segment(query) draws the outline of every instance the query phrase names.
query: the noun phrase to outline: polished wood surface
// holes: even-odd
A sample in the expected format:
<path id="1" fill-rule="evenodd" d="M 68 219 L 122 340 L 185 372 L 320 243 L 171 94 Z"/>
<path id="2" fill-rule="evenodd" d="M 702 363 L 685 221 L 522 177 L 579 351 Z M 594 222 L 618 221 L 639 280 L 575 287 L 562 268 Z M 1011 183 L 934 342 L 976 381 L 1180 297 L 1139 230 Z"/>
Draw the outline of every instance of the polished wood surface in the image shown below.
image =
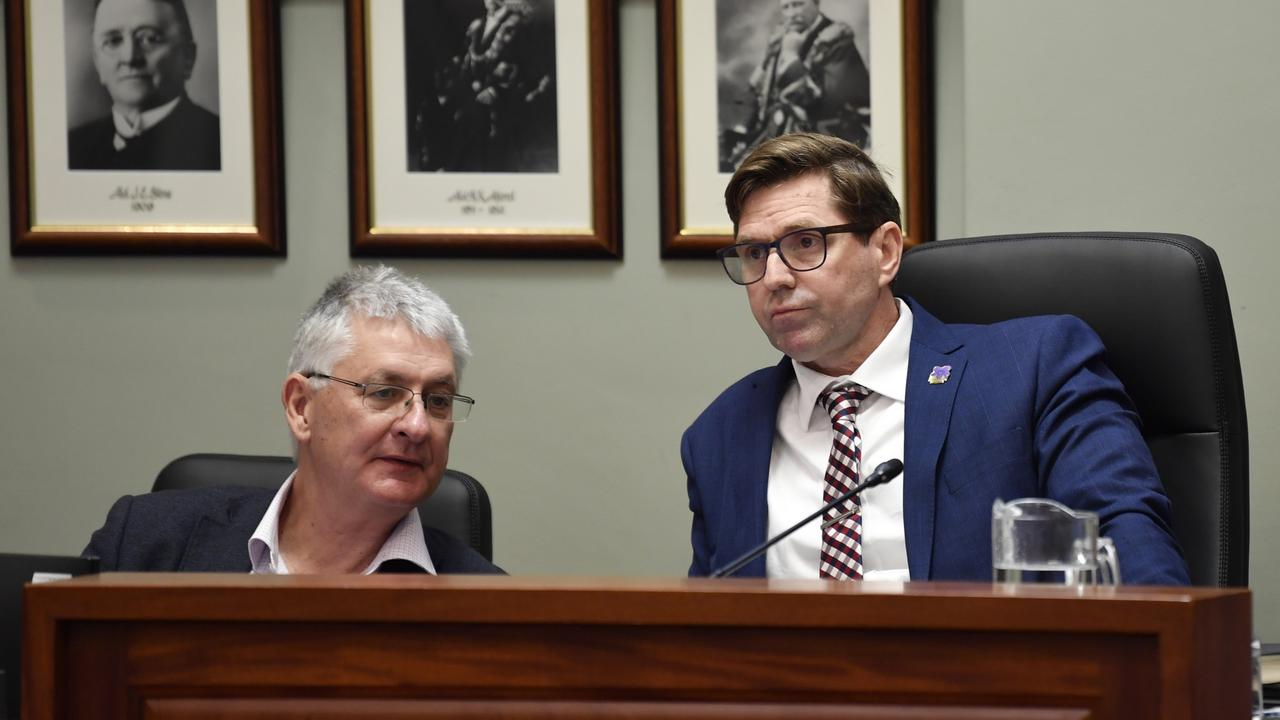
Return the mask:
<path id="1" fill-rule="evenodd" d="M 261 577 L 237 575 L 106 574 L 26 589 L 24 717 L 31 720 L 59 718 L 442 717 L 596 717 L 663 718 L 773 717 L 1148 718 L 1247 717 L 1251 596 L 1247 590 L 1134 588 L 1081 590 L 968 584 L 826 583 L 818 581 L 555 579 L 453 576 Z"/>

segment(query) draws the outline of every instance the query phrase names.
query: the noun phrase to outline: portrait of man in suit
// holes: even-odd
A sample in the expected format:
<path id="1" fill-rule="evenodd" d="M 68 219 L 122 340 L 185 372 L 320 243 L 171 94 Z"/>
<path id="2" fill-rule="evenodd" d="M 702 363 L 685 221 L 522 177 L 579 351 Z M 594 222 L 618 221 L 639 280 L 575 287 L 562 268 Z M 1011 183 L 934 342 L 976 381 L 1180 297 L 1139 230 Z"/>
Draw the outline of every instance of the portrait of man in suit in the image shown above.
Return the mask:
<path id="1" fill-rule="evenodd" d="M 869 148 L 871 123 L 868 45 L 869 13 L 868 0 L 717 0 L 717 55 L 721 137 L 720 172 L 732 172 L 749 152 L 763 141 L 786 133 L 817 132 L 841 137 L 865 149 Z"/>
<path id="2" fill-rule="evenodd" d="M 1127 584 L 1187 584 L 1187 568 L 1171 529 L 1170 505 L 1130 400 L 1104 361 L 1103 343 L 1083 321 L 1067 316 L 1023 318 L 990 325 L 946 325 L 909 297 L 895 297 L 893 287 L 903 248 L 899 205 L 874 162 L 852 142 L 812 132 L 769 139 L 743 160 L 724 193 L 736 243 L 717 251 L 729 278 L 744 288 L 749 309 L 770 343 L 785 356 L 777 365 L 753 372 L 721 393 L 684 433 L 681 448 L 692 518 L 690 575 L 708 575 L 844 494 L 881 463 L 899 458 L 904 468 L 900 478 L 861 493 L 770 548 L 741 572 L 751 576 L 894 580 L 992 580 L 991 519 L 993 500 L 1041 496 L 1098 515 L 1101 534 L 1113 538 Z"/>
<path id="3" fill-rule="evenodd" d="M 93 0 L 91 54 L 96 79 L 109 102 L 108 111 L 79 124 L 72 122 L 68 140 L 68 165 L 70 170 L 123 170 L 216 171 L 222 169 L 219 115 L 193 101 L 186 90 L 199 57 L 190 15 L 185 0 Z M 83 107 L 94 102 L 74 95 L 68 97 L 68 111 L 83 114 Z M 216 11 L 213 0 L 196 0 L 204 17 L 212 22 Z M 68 73 L 79 72 L 72 60 L 81 54 L 72 52 L 68 42 Z M 78 13 L 68 12 L 69 18 L 84 15 L 83 5 L 78 7 Z"/>

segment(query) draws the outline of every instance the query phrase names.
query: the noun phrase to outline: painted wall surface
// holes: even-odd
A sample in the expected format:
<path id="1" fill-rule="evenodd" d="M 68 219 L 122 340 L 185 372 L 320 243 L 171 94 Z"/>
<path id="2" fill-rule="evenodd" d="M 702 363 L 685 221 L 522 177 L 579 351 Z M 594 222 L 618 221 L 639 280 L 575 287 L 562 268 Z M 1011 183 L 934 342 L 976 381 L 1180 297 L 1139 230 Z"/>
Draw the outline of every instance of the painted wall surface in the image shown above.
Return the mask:
<path id="1" fill-rule="evenodd" d="M 1280 639 L 1280 571 L 1266 561 L 1265 549 L 1280 537 L 1274 476 L 1280 469 L 1280 449 L 1265 441 L 1280 422 L 1272 359 L 1279 354 L 1273 277 L 1280 255 L 1272 242 L 1280 160 L 1280 50 L 1268 35 L 1280 24 L 1280 3 L 1240 1 L 1209 6 L 1185 1 L 1113 2 L 940 1 L 936 3 L 938 214 L 941 237 L 1047 229 L 1160 229 L 1196 235 L 1218 249 L 1227 275 L 1243 360 L 1252 434 L 1253 574 L 1260 636 Z M 145 492 L 160 467 L 188 452 L 289 453 L 279 396 L 293 325 L 330 278 L 348 268 L 344 13 L 340 0 L 282 0 L 288 259 L 112 258 L 7 258 L 0 263 L 0 551 L 77 553 L 118 495 Z M 496 560 L 518 574 L 681 575 L 688 565 L 688 514 L 677 443 L 684 428 L 731 380 L 777 359 L 748 314 L 744 296 L 710 261 L 660 261 L 655 0 L 619 2 L 625 261 L 405 260 L 395 264 L 421 277 L 450 300 L 468 328 L 475 353 L 463 389 L 480 400 L 473 418 L 455 434 L 451 465 L 480 477 L 494 498 Z"/>
<path id="2" fill-rule="evenodd" d="M 1275 359 L 1280 353 L 1280 324 L 1275 320 L 1276 286 L 1280 144 L 1280 48 L 1271 36 L 1280 24 L 1280 3 L 1244 0 L 1208 5 L 1183 0 L 1117 3 L 1097 0 L 1063 3 L 1015 0 L 941 1 L 937 4 L 938 176 L 940 235 L 947 237 L 1044 230 L 1143 230 L 1185 233 L 1202 239 L 1218 252 L 1228 285 L 1243 369 L 1251 444 L 1251 573 L 1257 634 L 1268 641 L 1280 638 L 1280 571 L 1269 551 L 1280 539 L 1280 493 L 1274 479 L 1280 471 L 1280 446 L 1270 440 L 1280 425 L 1280 397 L 1275 384 Z"/>

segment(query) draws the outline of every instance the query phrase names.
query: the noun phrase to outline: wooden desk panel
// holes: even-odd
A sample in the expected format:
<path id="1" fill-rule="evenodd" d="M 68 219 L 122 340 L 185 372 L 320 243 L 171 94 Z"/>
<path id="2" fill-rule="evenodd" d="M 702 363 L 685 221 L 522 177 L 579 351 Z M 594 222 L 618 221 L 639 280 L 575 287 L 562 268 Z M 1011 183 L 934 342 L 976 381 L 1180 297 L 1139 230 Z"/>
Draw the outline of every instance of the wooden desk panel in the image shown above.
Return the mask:
<path id="1" fill-rule="evenodd" d="M 1068 589 L 952 584 L 825 583 L 820 581 L 543 579 L 383 576 L 365 578 L 110 574 L 27 588 L 26 719 L 87 718 L 409 717 L 896 717 L 1191 718 L 1248 717 L 1250 598 L 1246 589 Z"/>

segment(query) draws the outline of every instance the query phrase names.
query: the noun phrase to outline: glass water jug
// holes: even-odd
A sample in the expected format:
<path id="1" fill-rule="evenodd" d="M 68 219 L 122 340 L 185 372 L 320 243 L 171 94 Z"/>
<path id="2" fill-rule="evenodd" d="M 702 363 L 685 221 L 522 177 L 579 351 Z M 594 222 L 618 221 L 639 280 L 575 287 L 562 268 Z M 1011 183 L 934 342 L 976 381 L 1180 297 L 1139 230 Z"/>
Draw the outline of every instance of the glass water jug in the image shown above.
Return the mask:
<path id="1" fill-rule="evenodd" d="M 1119 585 L 1120 571 L 1115 549 L 1109 538 L 1098 538 L 1098 516 L 1091 512 L 1073 510 L 1054 500 L 1039 498 L 1023 498 L 1005 502 L 997 499 L 992 506 L 992 559 L 994 580 L 998 582 L 1018 583 L 1037 582 L 1075 586 L 1096 585 Z"/>

